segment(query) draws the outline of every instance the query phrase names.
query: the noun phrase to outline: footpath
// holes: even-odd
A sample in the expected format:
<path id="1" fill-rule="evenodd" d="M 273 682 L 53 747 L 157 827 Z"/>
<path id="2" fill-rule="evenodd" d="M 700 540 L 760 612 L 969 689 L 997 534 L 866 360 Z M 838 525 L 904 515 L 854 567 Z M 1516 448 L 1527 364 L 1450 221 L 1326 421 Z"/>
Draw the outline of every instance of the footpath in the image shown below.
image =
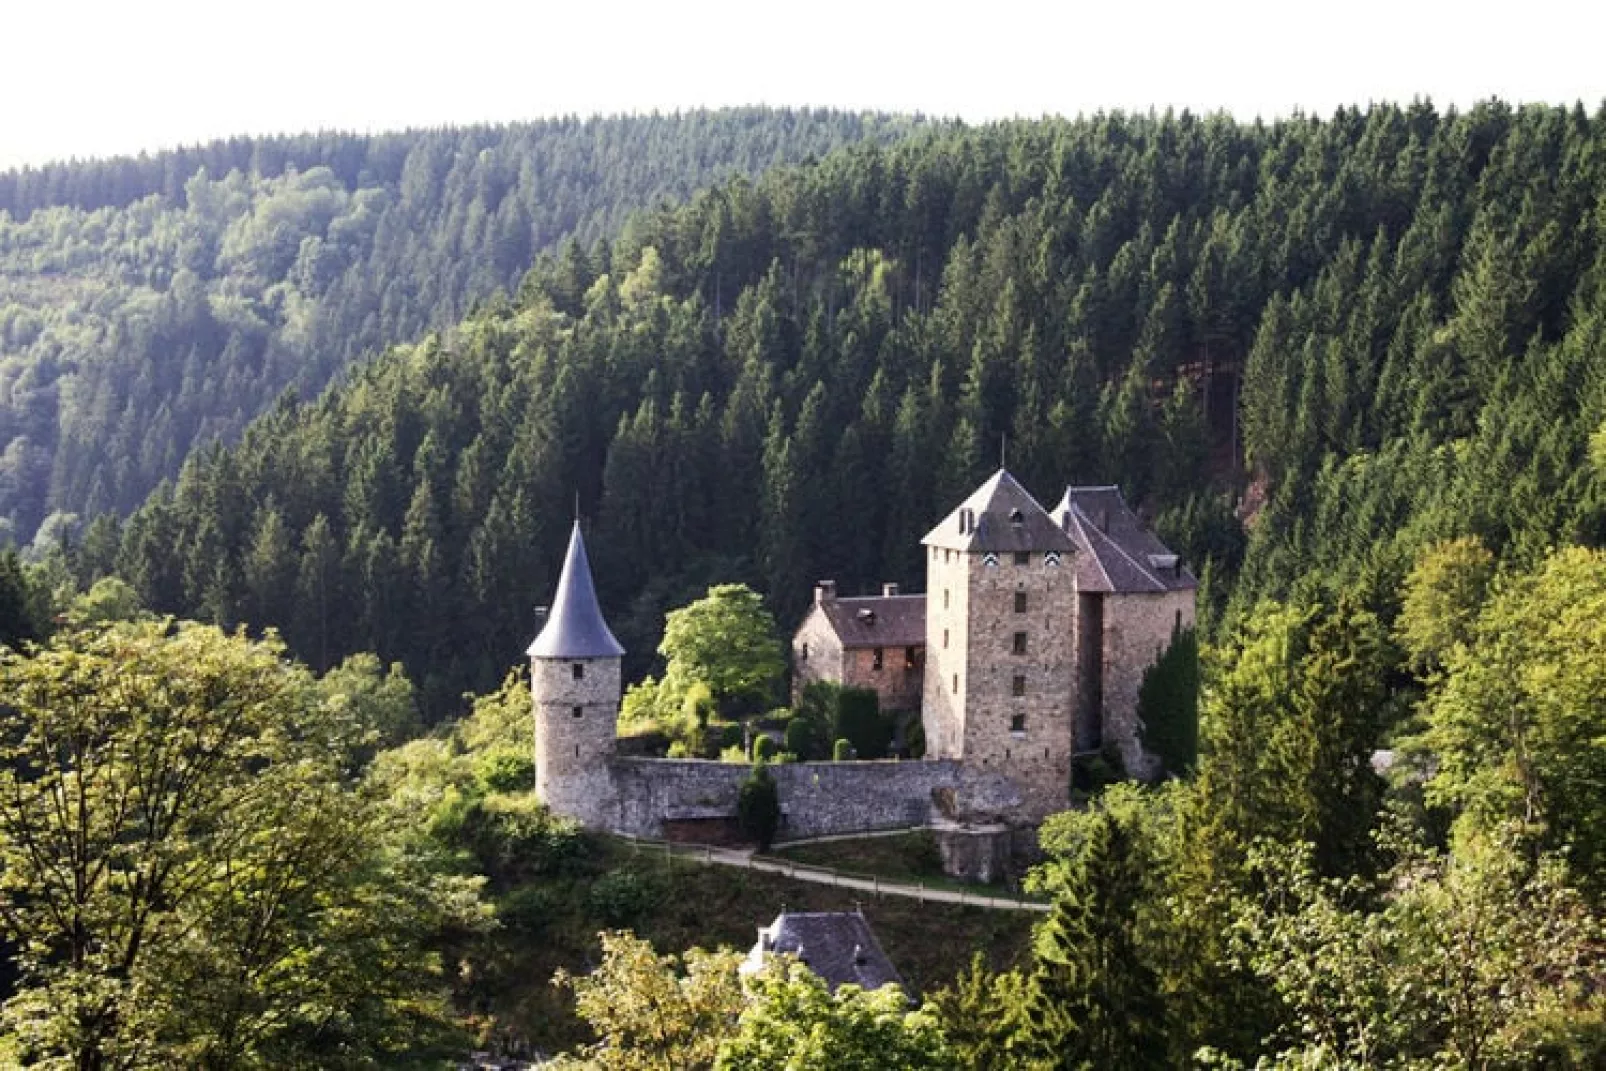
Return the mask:
<path id="1" fill-rule="evenodd" d="M 1008 910 L 1047 913 L 1051 907 L 1048 903 L 958 888 L 930 887 L 922 883 L 900 882 L 871 875 L 835 870 L 744 850 L 619 836 L 621 840 L 635 845 L 638 851 L 669 856 L 710 865 L 719 865 L 775 874 L 795 880 L 866 892 L 874 896 L 896 896 L 927 902 L 948 903 L 994 910 Z M 853 838 L 833 836 L 832 840 Z"/>

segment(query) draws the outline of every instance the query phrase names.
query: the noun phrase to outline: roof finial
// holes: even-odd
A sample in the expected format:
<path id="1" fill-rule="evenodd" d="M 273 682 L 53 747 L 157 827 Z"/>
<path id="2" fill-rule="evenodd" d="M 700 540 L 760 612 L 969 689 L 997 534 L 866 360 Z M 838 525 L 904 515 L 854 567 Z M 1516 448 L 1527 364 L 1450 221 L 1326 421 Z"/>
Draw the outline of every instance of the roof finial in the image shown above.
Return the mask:
<path id="1" fill-rule="evenodd" d="M 1007 433 L 1001 433 L 1000 438 L 1000 469 L 1007 469 Z"/>
<path id="2" fill-rule="evenodd" d="M 577 525 L 581 519 L 580 510 L 580 493 L 577 487 L 574 492 L 574 520 Z"/>

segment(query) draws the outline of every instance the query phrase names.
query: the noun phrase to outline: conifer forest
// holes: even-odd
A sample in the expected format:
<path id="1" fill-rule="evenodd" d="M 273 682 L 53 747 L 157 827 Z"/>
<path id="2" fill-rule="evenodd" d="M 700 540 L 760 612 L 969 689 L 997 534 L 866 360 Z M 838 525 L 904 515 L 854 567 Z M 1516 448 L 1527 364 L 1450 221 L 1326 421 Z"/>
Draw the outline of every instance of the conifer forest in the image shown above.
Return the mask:
<path id="1" fill-rule="evenodd" d="M 1391 103 L 1263 122 L 1172 112 L 971 124 L 925 117 L 761 108 L 398 133 L 265 138 L 0 173 L 0 1066 L 79 1068 L 447 1067 L 473 1049 L 590 1068 L 1593 1068 L 1606 1053 L 1606 109 L 1486 102 L 1464 110 Z M 534 796 L 528 681 L 519 672 L 579 511 L 602 608 L 625 650 L 624 682 L 704 680 L 700 690 L 627 695 L 626 710 L 709 759 L 728 747 L 708 719 L 796 718 L 779 664 L 733 699 L 680 662 L 664 618 L 722 584 L 756 590 L 783 646 L 827 577 L 846 595 L 925 586 L 921 537 L 1002 463 L 1046 506 L 1071 485 L 1114 485 L 1199 578 L 1198 622 L 1153 669 L 1139 703 L 1169 776 L 1144 785 L 1102 766 L 1040 830 L 1041 857 L 1014 887 L 1047 907 L 1007 924 L 974 907 L 888 918 L 888 951 L 912 964 L 908 992 L 827 990 L 797 963 L 740 983 L 735 963 L 776 909 L 746 874 L 655 859 L 548 812 Z"/>

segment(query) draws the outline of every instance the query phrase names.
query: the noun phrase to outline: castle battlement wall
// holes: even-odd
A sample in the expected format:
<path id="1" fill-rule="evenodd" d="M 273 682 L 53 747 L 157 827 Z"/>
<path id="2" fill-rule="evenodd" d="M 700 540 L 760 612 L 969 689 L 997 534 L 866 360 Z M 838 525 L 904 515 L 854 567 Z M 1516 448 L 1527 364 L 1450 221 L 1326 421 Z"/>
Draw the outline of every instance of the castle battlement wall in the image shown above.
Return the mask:
<path id="1" fill-rule="evenodd" d="M 962 763 L 945 760 L 868 761 L 783 763 L 771 766 L 784 816 L 780 834 L 783 838 L 801 838 L 924 825 L 939 817 L 986 818 L 1013 813 L 1021 804 L 1020 792 L 1005 774 L 967 769 Z M 739 788 L 751 772 L 748 765 L 707 760 L 615 758 L 608 764 L 612 783 L 610 815 L 596 824 L 631 836 L 661 836 L 665 819 L 734 815 Z"/>

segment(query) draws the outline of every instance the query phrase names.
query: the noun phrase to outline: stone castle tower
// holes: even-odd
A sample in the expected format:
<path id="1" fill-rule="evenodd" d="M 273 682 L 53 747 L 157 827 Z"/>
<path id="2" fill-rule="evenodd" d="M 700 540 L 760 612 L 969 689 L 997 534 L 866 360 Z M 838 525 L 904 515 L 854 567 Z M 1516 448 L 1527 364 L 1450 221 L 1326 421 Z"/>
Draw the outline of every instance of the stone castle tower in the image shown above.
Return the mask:
<path id="1" fill-rule="evenodd" d="M 604 825 L 613 803 L 614 787 L 609 765 L 615 753 L 616 722 L 621 693 L 621 662 L 624 651 L 607 626 L 600 610 L 579 523 L 576 519 L 551 610 L 539 634 L 526 651 L 531 660 L 531 683 L 535 722 L 536 793 L 556 812 L 574 817 L 588 825 Z"/>
<path id="2" fill-rule="evenodd" d="M 1075 746 L 1073 714 L 1079 700 L 1077 614 L 1073 539 L 1010 474 L 1001 469 L 922 539 L 927 561 L 927 620 L 922 712 L 928 758 L 961 760 L 968 765 L 1005 772 L 1019 785 L 1026 810 L 1036 818 L 1065 807 Z"/>

